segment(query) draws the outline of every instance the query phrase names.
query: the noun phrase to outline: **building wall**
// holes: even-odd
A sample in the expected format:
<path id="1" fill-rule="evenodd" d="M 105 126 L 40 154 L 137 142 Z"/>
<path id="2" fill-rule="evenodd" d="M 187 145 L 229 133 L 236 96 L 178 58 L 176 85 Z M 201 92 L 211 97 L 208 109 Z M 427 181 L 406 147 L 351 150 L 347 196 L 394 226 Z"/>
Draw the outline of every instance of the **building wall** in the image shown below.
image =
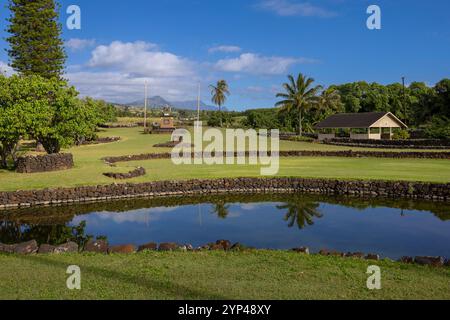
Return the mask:
<path id="1" fill-rule="evenodd" d="M 325 134 L 319 133 L 318 136 L 319 141 L 323 141 L 329 139 L 334 139 L 336 137 L 335 133 L 329 134 Z"/>
<path id="2" fill-rule="evenodd" d="M 353 139 L 359 139 L 357 140 L 362 139 L 360 140 L 370 139 L 369 134 L 367 133 L 362 134 L 354 133 L 350 133 L 350 138 Z"/>
<path id="3" fill-rule="evenodd" d="M 171 117 L 162 117 L 160 123 L 160 128 L 165 129 L 170 129 L 174 128 L 174 119 Z"/>
<path id="4" fill-rule="evenodd" d="M 398 122 L 394 120 L 391 116 L 387 115 L 386 115 L 378 121 L 373 125 L 370 127 L 377 128 L 400 128 L 401 126 Z"/>

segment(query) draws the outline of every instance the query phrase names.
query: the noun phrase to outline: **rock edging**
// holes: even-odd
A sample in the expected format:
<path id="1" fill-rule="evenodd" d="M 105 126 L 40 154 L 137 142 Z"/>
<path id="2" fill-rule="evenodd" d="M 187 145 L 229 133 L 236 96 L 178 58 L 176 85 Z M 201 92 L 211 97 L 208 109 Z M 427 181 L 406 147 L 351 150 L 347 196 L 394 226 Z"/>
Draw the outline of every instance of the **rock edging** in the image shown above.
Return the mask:
<path id="1" fill-rule="evenodd" d="M 118 245 L 110 246 L 106 240 L 99 239 L 95 240 L 91 239 L 86 244 L 84 248 L 79 248 L 78 243 L 70 242 L 57 246 L 46 244 L 40 245 L 34 240 L 18 244 L 7 245 L 0 243 L 0 253 L 15 254 L 22 255 L 43 254 L 79 253 L 83 251 L 88 253 L 105 254 L 132 254 L 145 251 L 159 251 L 163 252 L 172 251 L 196 252 L 203 251 L 234 251 L 257 250 L 253 248 L 247 247 L 238 242 L 233 244 L 228 240 L 218 240 L 214 243 L 209 243 L 195 248 L 190 244 L 180 244 L 173 242 L 162 243 L 158 244 L 153 242 L 141 245 L 137 248 L 132 244 Z M 450 260 L 440 256 L 438 257 L 425 256 L 407 257 L 405 256 L 398 260 L 399 263 L 423 265 L 434 267 L 450 267 Z M 316 255 L 331 257 L 335 257 L 359 259 L 380 261 L 380 255 L 373 253 L 366 254 L 361 252 L 349 252 L 347 253 L 325 249 L 321 249 Z M 311 253 L 308 247 L 292 248 L 290 251 L 301 254 L 310 255 Z"/>
<path id="2" fill-rule="evenodd" d="M 355 151 L 350 150 L 346 151 L 281 151 L 277 154 L 281 157 L 333 157 L 356 158 L 380 158 L 403 159 L 412 159 L 416 158 L 423 159 L 450 159 L 450 152 L 396 152 L 374 151 Z M 101 159 L 107 163 L 113 163 L 135 161 L 155 160 L 162 159 L 171 159 L 171 153 L 148 153 L 150 154 L 131 155 L 112 157 L 106 157 Z M 234 152 L 233 157 L 242 156 L 248 157 L 251 155 L 257 155 L 257 152 L 245 152 Z M 201 157 L 201 154 L 192 153 L 190 157 Z M 225 151 L 223 157 L 229 156 Z M 271 155 L 270 151 L 268 154 Z"/>
<path id="3" fill-rule="evenodd" d="M 423 149 L 450 149 L 450 140 L 427 139 L 405 140 L 384 140 L 362 139 L 337 138 L 333 139 L 328 139 L 323 142 L 329 144 L 346 145 L 359 146 L 382 147 L 386 148 L 390 147 L 399 148 L 407 148 L 412 149 L 416 148 Z"/>
<path id="4" fill-rule="evenodd" d="M 79 203 L 143 197 L 148 198 L 193 195 L 202 195 L 236 193 L 294 193 L 298 192 L 322 194 L 347 195 L 377 197 L 397 197 L 413 199 L 422 199 L 440 201 L 450 201 L 450 183 L 432 183 L 397 181 L 348 181 L 324 179 L 289 178 L 223 178 L 223 179 L 172 181 L 158 181 L 136 184 L 130 183 L 79 187 L 7 192 L 0 192 L 0 209 L 71 203 Z"/>

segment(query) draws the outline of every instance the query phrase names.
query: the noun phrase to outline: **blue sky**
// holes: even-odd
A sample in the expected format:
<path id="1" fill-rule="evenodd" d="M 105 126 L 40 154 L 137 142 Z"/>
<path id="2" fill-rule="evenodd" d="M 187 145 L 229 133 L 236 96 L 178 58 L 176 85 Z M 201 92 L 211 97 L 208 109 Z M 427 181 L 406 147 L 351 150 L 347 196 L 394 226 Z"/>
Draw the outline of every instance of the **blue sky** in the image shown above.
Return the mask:
<path id="1" fill-rule="evenodd" d="M 82 94 L 117 102 L 129 102 L 142 98 L 145 79 L 149 81 L 152 95 L 160 95 L 172 101 L 196 99 L 197 83 L 201 82 L 203 101 L 209 102 L 210 97 L 207 86 L 219 79 L 225 79 L 229 82 L 232 94 L 227 103 L 229 108 L 238 110 L 261 107 L 272 107 L 276 100 L 274 96 L 289 74 L 304 73 L 316 79 L 319 84 L 326 85 L 364 80 L 369 82 L 392 83 L 405 76 L 408 82 L 421 81 L 431 85 L 450 74 L 450 2 L 446 0 L 414 1 L 408 0 L 308 0 L 229 0 L 225 1 L 207 0 L 134 0 L 120 1 L 92 0 L 62 0 L 61 16 L 68 55 L 67 77 Z M 80 6 L 82 13 L 82 30 L 71 30 L 65 28 L 66 9 L 71 3 Z M 370 30 L 366 27 L 367 7 L 372 4 L 380 5 L 382 13 L 382 30 Z M 0 0 L 0 48 L 6 48 L 5 17 L 10 13 L 3 8 L 7 1 Z M 6 51 L 0 50 L 0 67 L 8 72 Z"/>

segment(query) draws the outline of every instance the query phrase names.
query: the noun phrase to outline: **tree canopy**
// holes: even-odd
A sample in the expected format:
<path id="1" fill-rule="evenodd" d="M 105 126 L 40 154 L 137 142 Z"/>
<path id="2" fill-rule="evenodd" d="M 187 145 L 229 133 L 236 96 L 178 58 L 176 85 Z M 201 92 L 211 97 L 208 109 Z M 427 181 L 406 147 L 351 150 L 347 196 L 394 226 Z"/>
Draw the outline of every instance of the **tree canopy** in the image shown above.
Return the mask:
<path id="1" fill-rule="evenodd" d="M 10 23 L 7 29 L 10 35 L 7 39 L 10 45 L 8 52 L 11 60 L 11 66 L 19 73 L 26 76 L 31 75 L 39 75 L 47 79 L 56 78 L 60 79 L 64 72 L 64 66 L 66 59 L 66 55 L 64 51 L 64 44 L 61 38 L 61 26 L 57 19 L 59 18 L 58 11 L 59 5 L 53 0 L 9 0 L 9 7 L 11 14 L 8 20 Z"/>
<path id="2" fill-rule="evenodd" d="M 15 162 L 19 141 L 25 137 L 35 139 L 41 142 L 48 153 L 57 153 L 63 148 L 94 137 L 97 126 L 102 123 L 109 121 L 113 111 L 111 106 L 102 101 L 98 101 L 88 98 L 82 100 L 78 98 L 78 92 L 66 83 L 55 78 L 45 79 L 39 76 L 23 76 L 15 75 L 8 77 L 0 74 L 0 167 L 7 167 L 7 158 L 11 157 Z"/>

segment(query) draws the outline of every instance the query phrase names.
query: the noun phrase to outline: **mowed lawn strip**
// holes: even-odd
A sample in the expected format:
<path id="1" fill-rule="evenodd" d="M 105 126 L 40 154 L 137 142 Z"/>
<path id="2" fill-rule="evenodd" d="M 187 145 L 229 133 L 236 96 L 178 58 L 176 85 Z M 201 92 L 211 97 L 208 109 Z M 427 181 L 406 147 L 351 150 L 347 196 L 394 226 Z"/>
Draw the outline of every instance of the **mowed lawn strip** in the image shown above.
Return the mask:
<path id="1" fill-rule="evenodd" d="M 101 132 L 100 136 L 121 136 L 122 140 L 114 143 L 76 147 L 65 151 L 73 153 L 75 160 L 75 168 L 64 171 L 29 174 L 19 174 L 12 171 L 0 170 L 0 191 L 10 191 L 106 184 L 118 182 L 104 176 L 104 172 L 126 172 L 134 169 L 139 166 L 146 168 L 147 175 L 125 182 L 138 183 L 159 180 L 207 178 L 240 177 L 260 177 L 260 166 L 238 165 L 227 166 L 223 165 L 206 166 L 188 165 L 176 166 L 169 160 L 138 161 L 118 163 L 116 167 L 110 167 L 100 159 L 109 156 L 132 155 L 147 153 L 159 153 L 170 152 L 170 149 L 152 147 L 156 144 L 170 140 L 170 135 L 142 135 L 140 128 L 127 128 L 125 129 L 109 129 Z M 398 159 L 319 157 L 303 157 L 301 158 L 281 158 L 279 176 L 314 178 L 394 180 L 437 182 L 445 183 L 450 181 L 450 160 L 414 159 Z M 281 141 L 281 150 L 367 150 L 363 149 L 328 146 L 313 143 Z"/>
<path id="2" fill-rule="evenodd" d="M 259 299 L 450 299 L 450 269 L 425 267 L 386 261 L 375 262 L 371 261 L 317 256 L 309 256 L 283 251 L 251 251 L 238 253 L 208 252 L 189 253 L 177 252 L 168 253 L 146 252 L 127 256 L 123 255 L 93 255 L 89 254 L 52 256 L 48 255 L 30 256 L 14 256 L 0 255 L 0 299 Z M 82 270 L 81 291 L 67 289 L 66 284 L 67 275 L 66 270 L 69 265 L 78 265 Z M 380 266 L 382 273 L 382 290 L 368 290 L 366 284 L 368 276 L 367 267 L 374 264 Z"/>

